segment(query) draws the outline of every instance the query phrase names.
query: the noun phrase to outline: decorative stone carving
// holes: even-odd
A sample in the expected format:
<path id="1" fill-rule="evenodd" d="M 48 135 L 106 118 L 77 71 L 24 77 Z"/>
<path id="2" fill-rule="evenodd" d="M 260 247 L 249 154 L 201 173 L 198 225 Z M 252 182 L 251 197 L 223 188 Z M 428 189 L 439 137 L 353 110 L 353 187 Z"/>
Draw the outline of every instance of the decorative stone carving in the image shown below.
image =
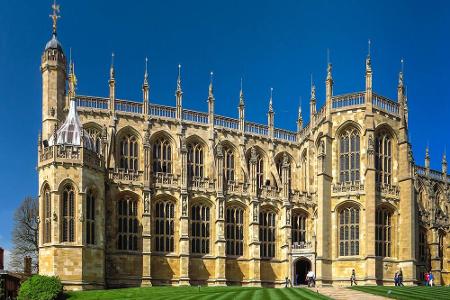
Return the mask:
<path id="1" fill-rule="evenodd" d="M 187 216 L 187 197 L 183 196 L 182 199 L 182 216 Z"/>
<path id="2" fill-rule="evenodd" d="M 147 195 L 145 195 L 144 200 L 144 213 L 149 213 L 150 211 L 150 205 L 149 196 Z"/>
<path id="3" fill-rule="evenodd" d="M 219 217 L 221 220 L 224 216 L 224 201 L 225 200 L 221 199 L 219 201 Z"/>
<path id="4" fill-rule="evenodd" d="M 223 147 L 221 143 L 219 143 L 216 148 L 216 153 L 218 157 L 223 157 Z"/>
<path id="5" fill-rule="evenodd" d="M 256 148 L 254 147 L 251 148 L 251 153 L 250 162 L 254 164 L 257 162 L 257 155 Z"/>
<path id="6" fill-rule="evenodd" d="M 56 213 L 54 210 L 53 215 L 53 221 L 55 221 L 56 222 L 58 218 Z"/>
<path id="7" fill-rule="evenodd" d="M 291 225 L 291 210 L 292 209 L 288 208 L 286 210 L 286 225 Z"/>
<path id="8" fill-rule="evenodd" d="M 84 220 L 84 215 L 82 211 L 80 211 L 79 222 L 83 223 L 85 219 Z"/>
<path id="9" fill-rule="evenodd" d="M 52 107 L 49 109 L 49 113 L 51 117 L 54 117 L 55 115 L 55 109 L 56 108 Z"/>
<path id="10" fill-rule="evenodd" d="M 259 204 L 255 203 L 253 205 L 253 220 L 254 222 L 258 222 L 258 205 Z"/>

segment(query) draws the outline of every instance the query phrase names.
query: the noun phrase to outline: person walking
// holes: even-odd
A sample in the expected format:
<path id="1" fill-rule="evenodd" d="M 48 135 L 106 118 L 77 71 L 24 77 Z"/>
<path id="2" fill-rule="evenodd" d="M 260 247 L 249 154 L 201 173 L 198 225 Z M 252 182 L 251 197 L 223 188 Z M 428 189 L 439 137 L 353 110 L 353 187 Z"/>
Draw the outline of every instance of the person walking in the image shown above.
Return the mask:
<path id="1" fill-rule="evenodd" d="M 424 276 L 425 282 L 425 286 L 429 286 L 429 273 L 427 272 L 425 272 Z"/>
<path id="2" fill-rule="evenodd" d="M 398 274 L 398 286 L 404 286 L 403 283 L 403 275 L 401 267 L 400 270 Z"/>
<path id="3" fill-rule="evenodd" d="M 398 286 L 398 272 L 395 272 L 394 279 L 395 286 Z"/>
<path id="4" fill-rule="evenodd" d="M 315 287 L 315 275 L 313 271 L 311 270 L 307 273 L 306 278 L 308 285 L 308 287 Z"/>
<path id="5" fill-rule="evenodd" d="M 354 269 L 353 268 L 352 273 L 350 278 L 351 284 L 352 287 L 354 283 L 356 285 L 357 285 L 356 280 L 356 274 Z"/>
<path id="6" fill-rule="evenodd" d="M 429 286 L 432 287 L 434 283 L 433 284 L 434 276 L 430 270 L 429 275 Z"/>

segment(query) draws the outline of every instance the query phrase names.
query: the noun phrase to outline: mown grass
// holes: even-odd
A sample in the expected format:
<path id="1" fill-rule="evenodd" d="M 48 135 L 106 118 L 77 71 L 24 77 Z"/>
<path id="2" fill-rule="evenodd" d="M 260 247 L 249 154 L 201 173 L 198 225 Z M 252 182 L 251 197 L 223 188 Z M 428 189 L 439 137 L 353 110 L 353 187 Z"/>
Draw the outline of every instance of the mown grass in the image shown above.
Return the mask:
<path id="1" fill-rule="evenodd" d="M 329 299 L 328 297 L 318 294 L 311 290 L 304 288 L 257 288 L 235 287 L 150 287 L 146 288 L 132 288 L 74 292 L 67 292 L 67 299 L 74 300 L 81 299 L 86 300 L 109 299 L 107 300 L 131 299 L 142 300 L 146 299 L 189 300 L 199 299 L 206 300 L 263 300 L 267 299 L 274 300 L 297 299 L 306 299 L 310 300 L 321 299 Z"/>
<path id="2" fill-rule="evenodd" d="M 357 286 L 351 288 L 353 289 L 368 293 L 382 296 L 395 299 L 406 300 L 416 300 L 431 299 L 435 300 L 446 299 L 446 300 L 450 299 L 450 287 L 437 287 L 415 286 L 406 286 L 402 287 L 388 286 Z"/>

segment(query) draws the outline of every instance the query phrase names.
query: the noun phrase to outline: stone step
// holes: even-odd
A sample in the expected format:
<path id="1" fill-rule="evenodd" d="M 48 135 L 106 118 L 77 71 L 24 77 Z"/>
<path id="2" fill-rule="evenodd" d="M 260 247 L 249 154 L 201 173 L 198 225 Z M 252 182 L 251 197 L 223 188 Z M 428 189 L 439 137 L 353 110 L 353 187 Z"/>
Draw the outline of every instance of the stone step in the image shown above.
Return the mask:
<path id="1" fill-rule="evenodd" d="M 355 300 L 359 299 L 370 300 L 377 300 L 390 299 L 385 297 L 374 295 L 342 287 L 328 286 L 324 286 L 320 287 L 313 287 L 308 289 L 315 291 L 332 299 L 339 300 Z"/>

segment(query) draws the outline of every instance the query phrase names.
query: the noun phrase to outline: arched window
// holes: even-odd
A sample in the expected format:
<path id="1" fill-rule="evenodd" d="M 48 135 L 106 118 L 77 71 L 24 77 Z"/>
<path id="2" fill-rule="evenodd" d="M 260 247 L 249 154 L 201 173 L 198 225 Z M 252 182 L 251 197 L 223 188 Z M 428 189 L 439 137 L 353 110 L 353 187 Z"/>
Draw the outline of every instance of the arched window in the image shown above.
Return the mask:
<path id="1" fill-rule="evenodd" d="M 155 205 L 155 209 L 154 213 L 155 219 L 154 224 L 154 239 L 155 251 L 162 252 L 174 252 L 174 220 L 175 210 L 174 212 L 175 205 L 170 201 L 158 201 Z"/>
<path id="2" fill-rule="evenodd" d="M 243 256 L 243 226 L 244 213 L 243 209 L 236 207 L 230 207 L 232 208 L 227 208 L 226 213 L 226 231 L 225 229 L 226 237 L 226 254 L 236 256 Z"/>
<path id="3" fill-rule="evenodd" d="M 100 154 L 102 150 L 101 145 L 102 145 L 101 140 L 101 131 L 100 131 L 94 127 L 90 127 L 86 129 L 87 132 L 91 138 L 93 142 L 94 150 L 96 152 L 99 154 Z"/>
<path id="4" fill-rule="evenodd" d="M 360 180 L 360 136 L 358 131 L 354 128 L 349 128 L 343 132 L 340 137 L 340 151 L 339 155 L 340 163 L 340 182 L 356 182 Z"/>
<path id="5" fill-rule="evenodd" d="M 387 132 L 382 132 L 377 135 L 375 146 L 375 160 L 376 172 L 377 176 L 376 177 L 377 183 L 390 185 L 392 181 L 392 140 L 390 136 Z"/>
<path id="6" fill-rule="evenodd" d="M 137 201 L 133 199 L 127 195 L 118 201 L 118 235 L 117 244 L 119 250 L 125 250 L 138 251 L 138 245 L 137 241 L 138 237 L 138 230 L 137 207 Z"/>
<path id="7" fill-rule="evenodd" d="M 50 243 L 51 241 L 51 230 L 52 216 L 51 212 L 52 206 L 50 189 L 47 185 L 44 189 L 43 195 L 44 211 L 44 239 L 44 243 Z"/>
<path id="8" fill-rule="evenodd" d="M 154 142 L 153 147 L 153 172 L 155 173 L 159 172 L 166 173 L 172 173 L 172 150 L 170 142 L 164 138 L 159 138 Z"/>
<path id="9" fill-rule="evenodd" d="M 376 234 L 375 240 L 376 246 L 376 256 L 391 257 L 392 232 L 391 227 L 392 229 L 392 215 L 390 211 L 384 208 L 377 210 L 376 215 L 376 230 L 375 234 Z"/>
<path id="10" fill-rule="evenodd" d="M 427 254 L 427 238 L 426 231 L 424 228 L 420 228 L 419 231 L 419 241 L 418 245 L 419 251 L 419 261 L 423 263 L 426 262 Z"/>
<path id="11" fill-rule="evenodd" d="M 120 168 L 125 170 L 132 171 L 138 171 L 138 143 L 136 137 L 133 135 L 125 135 L 120 141 Z"/>
<path id="12" fill-rule="evenodd" d="M 188 168 L 188 177 L 192 179 L 193 178 L 203 178 L 204 176 L 204 153 L 202 145 L 199 143 L 191 143 L 189 144 L 188 145 L 188 162 L 187 160 Z"/>
<path id="13" fill-rule="evenodd" d="M 75 242 L 75 236 L 74 232 L 75 228 L 75 194 L 72 185 L 69 184 L 64 187 L 62 201 L 62 242 Z"/>
<path id="14" fill-rule="evenodd" d="M 292 240 L 293 243 L 297 243 L 306 242 L 306 230 L 307 218 L 306 214 L 302 213 L 294 213 L 292 216 L 292 220 L 291 224 L 292 224 L 291 230 Z"/>
<path id="15" fill-rule="evenodd" d="M 89 191 L 86 198 L 86 243 L 89 244 L 95 244 L 95 221 L 96 201 L 94 193 L 91 191 Z"/>
<path id="16" fill-rule="evenodd" d="M 191 207 L 191 252 L 195 254 L 208 254 L 210 250 L 210 209 L 208 206 L 201 204 L 197 204 Z"/>
<path id="17" fill-rule="evenodd" d="M 340 256 L 344 256 L 359 255 L 359 209 L 354 207 L 349 207 L 341 210 L 339 214 L 339 250 Z"/>
<path id="18" fill-rule="evenodd" d="M 232 181 L 234 181 L 235 173 L 235 163 L 233 149 L 225 146 L 223 149 L 224 157 L 224 170 L 225 182 Z"/>
<path id="19" fill-rule="evenodd" d="M 276 227 L 275 223 L 276 215 L 274 212 L 268 211 L 264 211 L 259 213 L 259 230 L 260 250 L 260 254 L 262 258 L 270 258 L 275 257 L 275 251 L 276 231 L 275 233 Z"/>

